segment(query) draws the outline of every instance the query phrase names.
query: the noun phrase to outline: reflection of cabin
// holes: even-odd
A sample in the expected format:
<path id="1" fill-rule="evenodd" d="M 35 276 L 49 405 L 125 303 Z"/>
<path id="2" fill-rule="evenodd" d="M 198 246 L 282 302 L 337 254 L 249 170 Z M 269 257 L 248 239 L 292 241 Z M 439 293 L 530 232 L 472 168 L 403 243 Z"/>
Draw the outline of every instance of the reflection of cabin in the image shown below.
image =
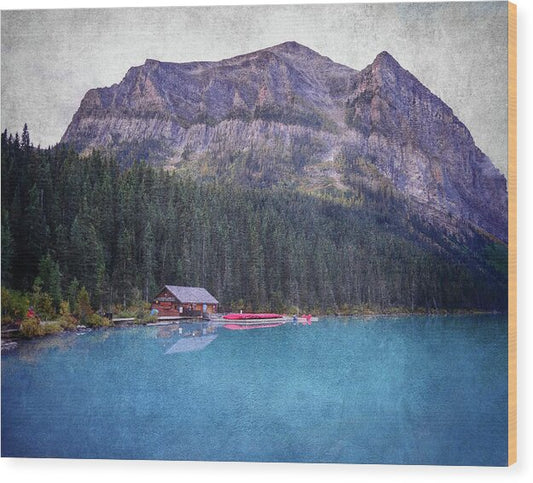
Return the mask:
<path id="1" fill-rule="evenodd" d="M 213 313 L 217 312 L 218 302 L 206 289 L 198 287 L 187 287 L 166 285 L 154 299 L 150 308 L 158 310 L 160 316 L 200 316 L 203 312 L 208 313 Z"/>

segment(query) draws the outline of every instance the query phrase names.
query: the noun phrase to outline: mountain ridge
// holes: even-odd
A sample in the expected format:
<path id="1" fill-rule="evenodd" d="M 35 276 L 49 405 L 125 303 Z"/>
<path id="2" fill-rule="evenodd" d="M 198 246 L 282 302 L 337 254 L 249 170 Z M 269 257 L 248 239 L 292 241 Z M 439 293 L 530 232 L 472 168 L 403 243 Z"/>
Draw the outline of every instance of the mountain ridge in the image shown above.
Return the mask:
<path id="1" fill-rule="evenodd" d="M 246 185 L 268 187 L 280 184 L 303 190 L 318 186 L 319 191 L 352 192 L 356 183 L 391 185 L 397 194 L 409 198 L 420 214 L 424 213 L 443 229 L 450 230 L 447 218 L 507 241 L 507 199 L 506 180 L 477 146 L 467 128 L 446 104 L 406 70 L 386 51 L 379 53 L 371 64 L 359 71 L 340 64 L 296 42 L 290 41 L 250 53 L 218 61 L 177 64 L 148 59 L 142 65 L 130 68 L 120 83 L 88 91 L 61 140 L 83 153 L 96 149 L 110 150 L 126 163 L 139 159 L 206 178 L 222 176 Z"/>

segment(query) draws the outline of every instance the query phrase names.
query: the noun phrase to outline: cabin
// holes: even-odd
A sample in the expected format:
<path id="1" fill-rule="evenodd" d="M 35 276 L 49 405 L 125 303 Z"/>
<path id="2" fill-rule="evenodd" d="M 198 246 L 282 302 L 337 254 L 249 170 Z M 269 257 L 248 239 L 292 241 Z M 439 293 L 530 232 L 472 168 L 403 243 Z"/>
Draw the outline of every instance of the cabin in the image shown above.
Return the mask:
<path id="1" fill-rule="evenodd" d="M 166 285 L 157 295 L 154 299 L 151 306 L 152 310 L 157 310 L 159 316 L 200 316 L 204 313 L 216 313 L 219 303 L 205 288 L 197 287 L 189 287 Z"/>

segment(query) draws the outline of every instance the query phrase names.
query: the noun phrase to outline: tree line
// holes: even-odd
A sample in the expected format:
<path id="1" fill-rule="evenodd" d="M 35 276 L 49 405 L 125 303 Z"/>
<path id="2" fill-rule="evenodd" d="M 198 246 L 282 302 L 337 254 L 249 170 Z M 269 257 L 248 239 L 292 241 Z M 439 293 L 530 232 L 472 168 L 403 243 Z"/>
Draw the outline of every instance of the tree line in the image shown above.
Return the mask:
<path id="1" fill-rule="evenodd" d="M 139 301 L 149 301 L 164 284 L 206 287 L 221 303 L 223 310 L 308 311 L 316 313 L 362 310 L 443 310 L 466 309 L 505 310 L 507 301 L 506 246 L 471 231 L 460 239 L 443 233 L 410 211 L 405 201 L 393 198 L 389 191 L 359 186 L 359 196 L 353 204 L 275 187 L 268 189 L 241 186 L 221 177 L 209 183 L 138 162 L 123 170 L 112 156 L 95 151 L 86 157 L 61 144 L 43 150 L 32 146 L 26 125 L 21 136 L 2 133 L 2 287 L 23 292 L 39 291 L 50 296 L 51 310 L 60 311 L 62 300 L 74 304 L 81 288 L 86 289 L 93 309 L 107 311 Z"/>

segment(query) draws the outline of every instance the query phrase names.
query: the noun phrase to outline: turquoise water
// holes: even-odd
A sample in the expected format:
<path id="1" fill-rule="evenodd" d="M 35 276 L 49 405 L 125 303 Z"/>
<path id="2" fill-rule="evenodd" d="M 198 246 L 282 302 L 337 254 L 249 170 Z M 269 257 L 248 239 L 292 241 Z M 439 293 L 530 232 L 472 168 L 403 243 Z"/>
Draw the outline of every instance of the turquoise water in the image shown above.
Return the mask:
<path id="1" fill-rule="evenodd" d="M 310 326 L 292 326 L 242 331 L 235 331 L 198 324 L 168 327 L 121 328 L 89 332 L 83 335 L 69 334 L 20 343 L 17 349 L 2 355 L 2 456 L 146 459 L 268 461 L 464 465 L 505 465 L 507 461 L 507 324 L 504 316 L 325 318 Z"/>

